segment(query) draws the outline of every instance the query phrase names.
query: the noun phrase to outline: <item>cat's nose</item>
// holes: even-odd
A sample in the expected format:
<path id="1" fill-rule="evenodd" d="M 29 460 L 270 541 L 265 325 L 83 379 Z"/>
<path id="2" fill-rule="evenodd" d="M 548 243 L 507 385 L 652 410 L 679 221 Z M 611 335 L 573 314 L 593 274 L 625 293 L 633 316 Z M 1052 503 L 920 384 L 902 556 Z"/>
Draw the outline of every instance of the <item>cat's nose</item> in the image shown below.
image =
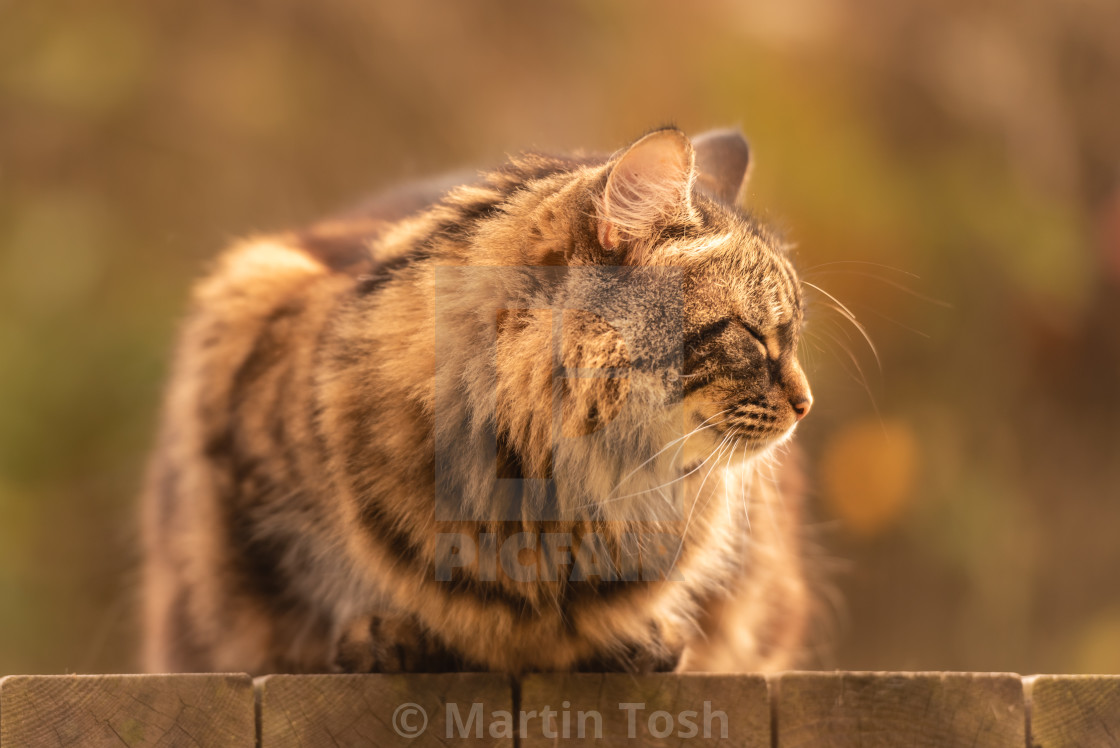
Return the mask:
<path id="1" fill-rule="evenodd" d="M 812 404 L 812 397 L 806 393 L 805 395 L 801 396 L 797 399 L 791 399 L 791 405 L 798 421 L 804 418 L 808 413 Z"/>
<path id="2" fill-rule="evenodd" d="M 798 363 L 793 362 L 786 374 L 785 381 L 785 389 L 791 406 L 798 421 L 804 418 L 810 410 L 813 400 L 808 381 Z"/>

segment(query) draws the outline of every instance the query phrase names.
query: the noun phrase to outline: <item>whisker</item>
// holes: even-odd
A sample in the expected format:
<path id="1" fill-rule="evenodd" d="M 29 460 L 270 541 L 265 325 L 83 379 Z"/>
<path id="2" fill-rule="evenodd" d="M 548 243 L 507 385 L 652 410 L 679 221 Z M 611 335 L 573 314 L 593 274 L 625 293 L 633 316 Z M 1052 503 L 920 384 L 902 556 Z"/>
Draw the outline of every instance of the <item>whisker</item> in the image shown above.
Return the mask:
<path id="1" fill-rule="evenodd" d="M 837 363 L 844 372 L 866 393 L 875 412 L 879 413 L 878 405 L 868 379 L 857 358 L 845 342 L 841 340 L 834 334 L 821 337 L 815 333 L 806 333 L 805 337 L 807 342 L 812 342 L 823 353 L 828 353 Z M 848 333 L 842 328 L 820 328 L 820 332 L 838 332 L 844 335 Z M 826 342 L 832 344 L 827 346 L 816 345 L 820 342 Z M 837 347 L 846 355 L 846 359 L 837 352 Z M 850 368 L 849 360 L 855 369 Z"/>
<path id="2" fill-rule="evenodd" d="M 853 260 L 839 260 L 821 263 L 804 269 L 801 273 L 802 276 L 825 267 L 841 265 L 860 265 L 877 267 L 909 276 L 915 279 L 920 279 L 920 276 L 910 271 L 898 267 L 885 264 L 867 261 Z"/>
<path id="3" fill-rule="evenodd" d="M 784 498 L 774 472 L 775 468 L 775 461 L 771 458 L 763 461 L 769 473 L 769 477 L 771 485 L 778 500 L 781 504 L 785 504 Z M 775 529 L 774 536 L 777 540 L 780 549 L 785 549 L 785 534 L 778 530 L 778 521 L 774 511 L 773 502 L 765 502 L 770 515 L 770 519 Z"/>
<path id="4" fill-rule="evenodd" d="M 844 360 L 837 356 L 834 350 L 832 352 L 844 370 L 866 389 L 870 391 L 870 385 L 865 372 L 859 362 L 858 358 L 847 344 L 851 339 L 844 327 L 831 326 L 821 329 L 821 333 L 828 332 L 835 333 L 827 337 L 828 341 L 841 349 L 855 367 L 858 377 L 853 374 L 848 370 Z M 845 340 L 840 339 L 837 334 L 844 336 Z"/>
<path id="5" fill-rule="evenodd" d="M 682 542 L 689 528 L 702 494 L 704 486 L 714 469 L 717 467 L 729 441 L 734 445 L 735 443 L 732 434 L 728 434 L 717 448 L 717 457 L 702 480 L 697 490 L 696 496 L 692 503 L 681 534 Z M 683 549 L 683 541 L 679 546 L 670 567 L 673 568 L 677 562 Z M 710 498 L 704 502 L 705 508 L 710 502 Z"/>
<path id="6" fill-rule="evenodd" d="M 798 354 L 804 362 L 806 370 L 812 370 L 816 368 L 816 358 L 812 355 L 815 352 L 809 350 L 810 343 L 817 353 L 821 352 L 821 347 L 809 339 L 811 332 L 803 330 L 802 336 L 799 342 L 799 349 Z"/>
<path id="7" fill-rule="evenodd" d="M 749 493 L 746 484 L 746 478 L 748 470 L 745 469 L 740 472 L 740 494 L 743 506 L 744 516 L 747 526 L 748 536 L 753 535 L 753 529 L 751 523 L 749 512 Z M 752 464 L 749 469 L 753 476 L 754 468 Z"/>
<path id="8" fill-rule="evenodd" d="M 669 442 L 657 452 L 639 465 L 621 479 L 616 485 L 607 495 L 608 497 L 621 487 L 629 478 L 636 474 L 643 468 L 674 445 L 685 440 L 699 432 L 717 425 L 716 423 L 708 424 L 713 419 L 729 412 L 730 407 L 714 414 L 706 419 L 698 426 L 688 433 Z M 678 451 L 674 456 L 674 461 L 681 450 L 679 448 Z"/>
<path id="9" fill-rule="evenodd" d="M 838 311 L 842 311 L 848 320 L 861 334 L 867 343 L 875 358 L 880 371 L 882 370 L 882 363 L 879 354 L 866 329 L 856 318 L 853 312 L 848 308 L 834 296 L 819 286 L 810 282 L 802 280 L 802 283 L 816 290 L 827 297 L 839 307 Z"/>
<path id="10" fill-rule="evenodd" d="M 859 363 L 858 359 L 847 345 L 835 336 L 830 336 L 826 339 L 840 348 L 856 368 L 858 376 L 849 369 L 844 359 L 840 357 L 832 347 L 825 348 L 856 384 L 860 385 L 867 395 L 874 411 L 879 420 L 883 423 L 882 415 L 865 373 Z M 846 336 L 846 330 L 841 327 L 834 328 Z"/>
<path id="11" fill-rule="evenodd" d="M 801 277 L 804 284 L 805 279 L 825 275 L 846 275 L 870 278 L 897 289 L 915 298 L 940 307 L 950 309 L 954 308 L 952 304 L 943 300 L 923 294 L 897 281 L 870 273 L 866 273 L 855 271 L 826 271 L 814 273 L 803 273 Z M 911 276 L 917 278 L 919 276 Z"/>
<path id="12" fill-rule="evenodd" d="M 852 342 L 852 338 L 847 329 L 826 319 L 817 328 L 818 336 L 815 332 L 805 331 L 804 335 L 808 338 L 813 338 L 833 344 L 827 350 L 849 377 L 867 391 L 872 400 L 869 380 L 858 358 L 847 344 Z M 847 358 L 846 360 L 836 353 L 835 348 L 841 349 Z M 854 366 L 854 371 L 848 367 L 847 360 Z"/>
<path id="13" fill-rule="evenodd" d="M 699 470 L 713 458 L 720 447 L 718 447 L 695 467 L 678 477 L 657 486 L 622 496 L 604 499 L 600 504 L 605 504 L 630 498 L 648 493 L 652 491 L 656 491 L 683 480 Z M 722 446 L 731 436 L 729 433 L 720 444 Z"/>
<path id="14" fill-rule="evenodd" d="M 728 459 L 728 466 L 729 470 L 735 459 L 735 454 L 740 445 L 737 441 L 733 446 L 732 452 Z M 731 507 L 731 502 L 727 496 L 725 496 L 725 506 L 727 513 L 727 519 L 730 524 L 732 520 Z M 725 493 L 728 491 L 726 478 L 725 477 L 724 488 Z"/>
<path id="15" fill-rule="evenodd" d="M 862 306 L 862 309 L 875 316 L 900 328 L 913 333 L 927 339 L 931 339 L 930 335 L 890 317 L 874 310 L 869 307 Z"/>

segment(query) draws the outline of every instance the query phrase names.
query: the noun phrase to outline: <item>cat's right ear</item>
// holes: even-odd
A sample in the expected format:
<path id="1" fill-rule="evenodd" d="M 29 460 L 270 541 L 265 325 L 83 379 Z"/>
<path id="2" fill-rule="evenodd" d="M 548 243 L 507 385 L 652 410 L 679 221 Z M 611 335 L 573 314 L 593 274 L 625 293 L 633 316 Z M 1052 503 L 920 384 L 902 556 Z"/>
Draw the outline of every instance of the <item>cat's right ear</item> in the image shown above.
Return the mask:
<path id="1" fill-rule="evenodd" d="M 743 134 L 735 129 L 709 131 L 693 139 L 696 156 L 696 188 L 719 202 L 731 207 L 738 207 L 746 184 L 750 165 L 748 143 Z"/>
<path id="2" fill-rule="evenodd" d="M 680 130 L 664 129 L 648 134 L 629 147 L 611 168 L 599 207 L 598 238 L 603 249 L 614 250 L 625 244 L 649 238 L 662 226 L 687 216 L 691 211 L 690 196 L 694 170 L 694 152 L 691 142 Z"/>

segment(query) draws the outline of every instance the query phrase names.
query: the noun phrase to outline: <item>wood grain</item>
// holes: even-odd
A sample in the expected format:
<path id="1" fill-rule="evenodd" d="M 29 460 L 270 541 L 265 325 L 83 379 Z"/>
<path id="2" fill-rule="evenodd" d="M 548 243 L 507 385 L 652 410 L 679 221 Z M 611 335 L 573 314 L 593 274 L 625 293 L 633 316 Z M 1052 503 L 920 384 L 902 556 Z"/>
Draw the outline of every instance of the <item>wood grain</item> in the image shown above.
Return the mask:
<path id="1" fill-rule="evenodd" d="M 1079 747 L 1094 748 L 1120 745 L 1120 676 L 1037 676 L 1027 680 L 1027 690 L 1031 705 L 1031 730 L 1032 746 L 1039 748 L 1054 748 Z"/>
<path id="2" fill-rule="evenodd" d="M 125 746 L 132 748 L 192 746 L 255 746 L 254 698 L 251 679 L 245 675 L 104 675 L 100 676 L 13 676 L 0 680 L 0 746 L 34 746 L 38 748 Z"/>
<path id="3" fill-rule="evenodd" d="M 520 708 L 526 717 L 520 745 L 524 748 L 542 748 L 546 746 L 697 746 L 732 745 L 747 748 L 770 748 L 770 715 L 767 680 L 759 675 L 664 674 L 660 675 L 576 674 L 528 675 L 521 682 Z M 541 716 L 546 707 L 554 713 Z"/>
<path id="4" fill-rule="evenodd" d="M 797 748 L 801 746 L 845 748 L 849 746 L 867 748 L 906 746 L 910 748 L 950 748 L 957 745 L 972 748 L 1022 748 L 1026 745 L 1025 706 L 1021 679 L 1018 675 L 998 674 L 934 673 L 788 673 L 781 676 L 777 689 L 777 720 L 778 744 L 784 748 Z"/>
<path id="5" fill-rule="evenodd" d="M 501 714 L 495 719 L 494 712 L 503 711 L 512 714 L 512 688 L 510 679 L 502 675 L 464 673 L 460 674 L 362 675 L 276 675 L 259 679 L 262 748 L 297 746 L 304 748 L 355 746 L 387 748 L 394 746 L 420 747 L 455 745 L 513 747 L 512 735 L 501 737 Z M 448 704 L 455 705 L 458 722 L 449 711 Z"/>
<path id="6" fill-rule="evenodd" d="M 443 746 L 454 744 L 507 747 L 516 744 L 529 748 L 560 745 L 724 745 L 770 747 L 773 710 L 779 747 L 970 746 L 974 748 L 1021 747 L 1027 744 L 1026 705 L 1030 705 L 1030 747 L 1120 746 L 1120 676 L 1046 675 L 1024 679 L 1010 674 L 802 672 L 766 678 L 759 675 L 705 675 L 538 674 L 524 677 L 516 686 L 506 676 L 485 674 L 272 676 L 258 680 L 259 712 L 255 710 L 252 683 L 245 675 L 12 676 L 0 680 L 0 746 L 20 746 L 255 746 L 259 734 L 262 746 Z M 407 728 L 424 727 L 414 737 Z"/>

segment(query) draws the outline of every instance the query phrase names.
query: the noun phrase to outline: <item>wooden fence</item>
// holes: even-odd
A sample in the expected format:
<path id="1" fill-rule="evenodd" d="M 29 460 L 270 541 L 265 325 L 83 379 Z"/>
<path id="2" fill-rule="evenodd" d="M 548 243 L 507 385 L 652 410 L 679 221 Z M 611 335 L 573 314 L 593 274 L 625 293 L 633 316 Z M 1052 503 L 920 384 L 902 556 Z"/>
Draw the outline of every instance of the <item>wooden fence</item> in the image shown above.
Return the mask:
<path id="1" fill-rule="evenodd" d="M 695 674 L 634 676 L 590 674 L 530 675 L 516 680 L 489 674 L 322 676 L 271 676 L 255 680 L 243 675 L 11 676 L 0 681 L 0 747 L 31 746 L 216 746 L 220 747 L 455 746 L 679 746 L 809 747 L 950 746 L 1029 748 L 1120 746 L 1120 676 L 1019 676 L 1014 674 L 793 672 L 776 676 Z"/>

